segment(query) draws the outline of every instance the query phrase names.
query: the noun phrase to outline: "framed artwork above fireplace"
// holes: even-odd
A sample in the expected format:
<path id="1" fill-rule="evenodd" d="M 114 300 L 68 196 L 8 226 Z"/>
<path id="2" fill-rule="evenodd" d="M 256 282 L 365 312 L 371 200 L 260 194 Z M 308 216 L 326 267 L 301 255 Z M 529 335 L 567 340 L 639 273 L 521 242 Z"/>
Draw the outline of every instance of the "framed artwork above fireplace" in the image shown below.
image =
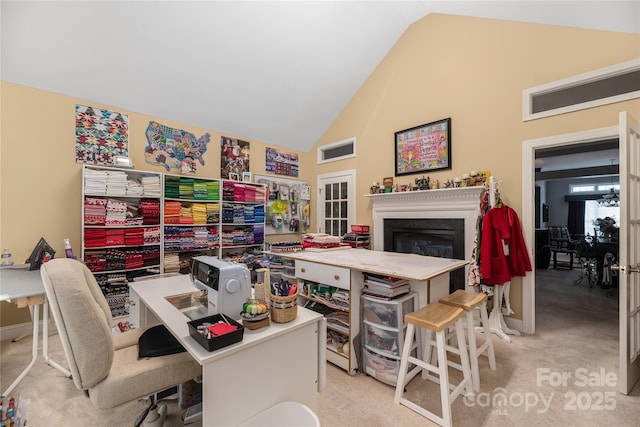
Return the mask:
<path id="1" fill-rule="evenodd" d="M 398 176 L 429 172 L 439 170 L 451 169 L 451 117 L 437 121 L 395 132 L 395 175 Z"/>

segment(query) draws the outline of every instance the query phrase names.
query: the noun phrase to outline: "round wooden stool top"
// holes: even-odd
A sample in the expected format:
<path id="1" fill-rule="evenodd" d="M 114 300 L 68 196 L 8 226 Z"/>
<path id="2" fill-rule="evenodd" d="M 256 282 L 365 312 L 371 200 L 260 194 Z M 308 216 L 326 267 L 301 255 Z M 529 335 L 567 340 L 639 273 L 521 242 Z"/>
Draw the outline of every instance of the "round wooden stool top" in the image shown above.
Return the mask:
<path id="1" fill-rule="evenodd" d="M 443 330 L 461 317 L 464 313 L 463 309 L 449 305 L 438 303 L 431 303 L 416 311 L 409 313 L 404 316 L 404 321 L 425 329 L 428 329 L 434 332 L 439 332 Z"/>
<path id="2" fill-rule="evenodd" d="M 439 302 L 443 304 L 449 305 L 460 308 L 466 311 L 470 311 L 479 305 L 486 301 L 487 297 L 484 293 L 480 292 L 474 292 L 462 290 L 459 289 L 447 296 L 440 299 Z"/>

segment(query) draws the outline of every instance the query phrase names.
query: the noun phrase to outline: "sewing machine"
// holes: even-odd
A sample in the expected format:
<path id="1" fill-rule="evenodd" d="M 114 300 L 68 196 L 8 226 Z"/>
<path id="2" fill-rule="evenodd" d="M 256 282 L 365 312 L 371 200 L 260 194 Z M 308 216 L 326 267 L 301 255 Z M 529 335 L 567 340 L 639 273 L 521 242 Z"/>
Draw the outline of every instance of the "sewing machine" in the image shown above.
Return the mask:
<path id="1" fill-rule="evenodd" d="M 243 304 L 251 295 L 251 286 L 250 273 L 246 265 L 238 263 L 223 261 L 211 256 L 201 256 L 192 258 L 191 281 L 196 288 L 207 293 L 208 299 L 209 312 L 220 313 L 230 316 L 234 319 L 239 319 Z"/>

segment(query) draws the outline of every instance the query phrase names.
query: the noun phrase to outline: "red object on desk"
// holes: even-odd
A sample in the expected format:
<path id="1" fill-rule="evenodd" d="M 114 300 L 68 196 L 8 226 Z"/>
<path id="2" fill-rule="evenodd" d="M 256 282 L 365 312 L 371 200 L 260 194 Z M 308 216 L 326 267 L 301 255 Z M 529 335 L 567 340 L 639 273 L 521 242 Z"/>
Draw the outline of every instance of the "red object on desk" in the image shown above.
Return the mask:
<path id="1" fill-rule="evenodd" d="M 237 326 L 224 323 L 220 323 L 213 325 L 208 328 L 212 335 L 213 336 L 218 336 L 223 335 L 236 330 Z"/>

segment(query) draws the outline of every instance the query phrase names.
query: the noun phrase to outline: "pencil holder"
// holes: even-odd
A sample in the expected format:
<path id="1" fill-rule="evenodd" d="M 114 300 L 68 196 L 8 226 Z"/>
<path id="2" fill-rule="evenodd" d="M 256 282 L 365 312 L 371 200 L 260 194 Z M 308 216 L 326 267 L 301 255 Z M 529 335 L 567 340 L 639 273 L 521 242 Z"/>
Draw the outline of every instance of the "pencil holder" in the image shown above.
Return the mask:
<path id="1" fill-rule="evenodd" d="M 287 296 L 278 296 L 271 293 L 270 296 L 270 300 L 271 320 L 275 323 L 286 323 L 295 319 L 297 315 L 297 301 L 298 293 L 296 292 L 295 294 Z"/>

